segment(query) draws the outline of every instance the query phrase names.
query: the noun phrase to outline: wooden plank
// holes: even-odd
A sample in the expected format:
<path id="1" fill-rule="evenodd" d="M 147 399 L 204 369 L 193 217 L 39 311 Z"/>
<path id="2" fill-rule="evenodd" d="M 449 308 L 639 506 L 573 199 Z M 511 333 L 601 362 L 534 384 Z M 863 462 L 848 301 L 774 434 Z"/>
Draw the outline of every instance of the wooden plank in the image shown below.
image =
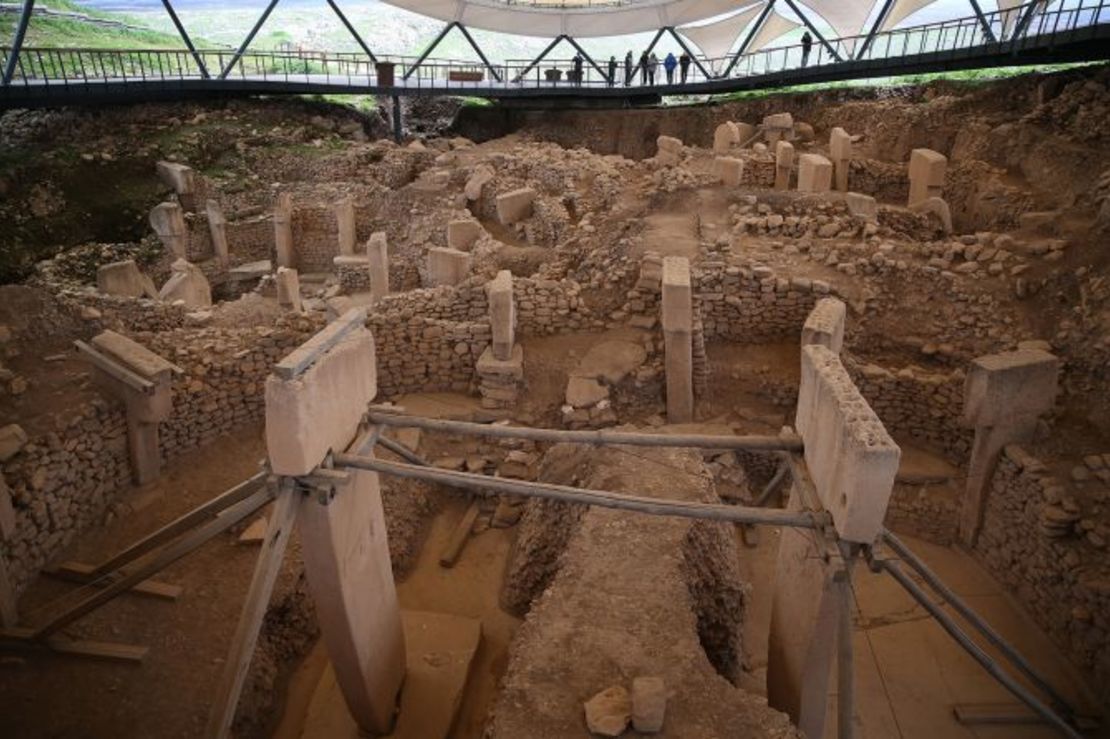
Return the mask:
<path id="1" fill-rule="evenodd" d="M 14 628 L 0 631 L 0 648 L 7 650 L 32 651 L 49 651 L 61 654 L 135 663 L 142 661 L 150 650 L 146 647 L 118 643 L 87 640 L 76 640 L 58 636 L 43 640 L 38 640 L 33 637 L 33 631 L 29 629 Z"/>
<path id="2" fill-rule="evenodd" d="M 264 484 L 268 473 L 260 472 L 157 530 L 94 568 L 90 575 L 97 577 L 117 569 L 160 546 L 165 542 L 196 526 L 234 504 L 244 499 Z"/>
<path id="3" fill-rule="evenodd" d="M 10 490 L 2 474 L 0 474 L 0 541 L 6 541 L 12 539 L 14 535 L 16 524 L 14 508 L 12 502 Z"/>
<path id="4" fill-rule="evenodd" d="M 296 513 L 302 499 L 301 493 L 295 490 L 291 480 L 286 480 L 278 494 L 270 518 L 265 540 L 262 545 L 236 630 L 231 642 L 215 703 L 210 714 L 205 736 L 211 739 L 226 737 L 230 731 L 240 696 L 277 575 L 280 570 L 284 554 L 296 520 Z"/>
<path id="5" fill-rule="evenodd" d="M 93 578 L 95 567 L 86 563 L 71 561 L 65 561 L 54 567 L 43 570 L 43 573 L 53 577 L 71 582 L 92 584 L 99 587 L 105 587 L 112 583 L 111 575 Z M 145 580 L 135 585 L 129 592 L 172 601 L 176 601 L 183 591 L 182 587 L 154 580 Z"/>
<path id="6" fill-rule="evenodd" d="M 155 553 L 147 560 L 106 587 L 100 589 L 87 584 L 62 600 L 76 600 L 73 604 L 65 608 L 37 628 L 34 633 L 35 638 L 44 638 L 65 627 L 128 590 L 136 584 L 148 578 L 194 550 L 240 521 L 256 512 L 270 501 L 270 490 L 261 490 L 227 510 L 223 516 L 213 520 Z"/>
<path id="7" fill-rule="evenodd" d="M 323 329 L 294 350 L 274 366 L 273 372 L 284 379 L 291 379 L 300 375 L 327 350 L 337 344 L 354 329 L 365 325 L 367 313 L 365 307 L 353 308 Z"/>
<path id="8" fill-rule="evenodd" d="M 952 708 L 953 714 L 958 722 L 963 725 L 1004 725 L 1027 724 L 1043 724 L 1047 722 L 1023 704 L 1013 703 L 967 703 L 963 704 L 954 704 Z"/>
<path id="9" fill-rule="evenodd" d="M 6 557 L 0 556 L 0 626 L 7 628 L 12 628 L 16 626 L 19 620 L 17 602 L 14 588 L 9 575 Z"/>
<path id="10" fill-rule="evenodd" d="M 155 387 L 153 382 L 141 377 L 85 343 L 78 340 L 73 343 L 80 353 L 94 365 L 115 379 L 140 393 L 150 393 Z"/>
<path id="11" fill-rule="evenodd" d="M 469 537 L 476 519 L 480 511 L 480 507 L 478 501 L 473 501 L 468 508 L 458 523 L 439 558 L 440 565 L 445 568 L 452 568 L 457 561 Z"/>

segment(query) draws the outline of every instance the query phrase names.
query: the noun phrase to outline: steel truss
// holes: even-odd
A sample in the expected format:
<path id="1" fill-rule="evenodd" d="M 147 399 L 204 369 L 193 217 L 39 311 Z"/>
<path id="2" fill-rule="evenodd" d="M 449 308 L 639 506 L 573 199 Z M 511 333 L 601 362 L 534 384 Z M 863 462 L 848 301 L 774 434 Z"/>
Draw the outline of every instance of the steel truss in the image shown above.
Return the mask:
<path id="1" fill-rule="evenodd" d="M 443 28 L 429 47 L 422 53 L 414 64 L 404 74 L 405 81 L 418 70 L 453 28 L 458 28 L 474 51 L 478 54 L 483 64 L 497 82 L 502 82 L 501 75 L 489 61 L 480 47 L 474 40 L 467 28 L 460 21 L 452 21 Z"/>

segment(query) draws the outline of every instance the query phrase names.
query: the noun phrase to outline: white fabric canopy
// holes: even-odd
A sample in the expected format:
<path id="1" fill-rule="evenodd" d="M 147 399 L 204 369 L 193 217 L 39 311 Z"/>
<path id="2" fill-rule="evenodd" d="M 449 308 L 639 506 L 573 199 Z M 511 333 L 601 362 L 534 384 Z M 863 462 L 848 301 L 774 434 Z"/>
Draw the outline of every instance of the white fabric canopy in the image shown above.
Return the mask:
<path id="1" fill-rule="evenodd" d="M 758 51 L 771 43 L 783 35 L 792 31 L 802 25 L 783 17 L 776 12 L 772 12 L 747 49 L 748 52 Z"/>
<path id="2" fill-rule="evenodd" d="M 938 1 L 936 0 L 897 0 L 879 29 L 882 31 L 890 30 L 911 15 L 924 8 Z"/>
<path id="3" fill-rule="evenodd" d="M 826 21 L 835 32 L 834 36 L 842 38 L 859 35 L 872 11 L 874 0 L 803 0 L 806 6 Z M 842 42 L 842 47 L 850 54 L 853 50 L 855 41 Z"/>
<path id="4" fill-rule="evenodd" d="M 730 51 L 739 35 L 764 8 L 765 4 L 759 3 L 726 18 L 712 23 L 698 26 L 685 26 L 676 30 L 698 47 L 707 58 L 714 59 L 722 58 Z"/>

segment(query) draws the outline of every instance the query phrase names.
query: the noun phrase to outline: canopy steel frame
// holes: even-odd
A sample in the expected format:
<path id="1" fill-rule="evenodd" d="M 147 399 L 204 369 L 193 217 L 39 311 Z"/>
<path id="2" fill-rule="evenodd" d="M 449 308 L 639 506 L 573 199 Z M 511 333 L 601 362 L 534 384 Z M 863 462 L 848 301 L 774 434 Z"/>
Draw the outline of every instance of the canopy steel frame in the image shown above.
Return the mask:
<path id="1" fill-rule="evenodd" d="M 1 80 L 3 86 L 8 86 L 13 78 L 15 70 L 18 64 L 19 58 L 34 7 L 34 0 L 24 0 L 21 13 L 17 23 L 13 37 L 11 50 Z"/>
<path id="2" fill-rule="evenodd" d="M 419 69 L 435 49 L 453 28 L 458 28 L 472 48 L 477 54 L 485 67 L 497 82 L 502 82 L 500 75 L 470 34 L 468 29 L 459 21 L 452 21 L 446 25 L 436 37 L 430 46 L 419 56 L 417 60 L 406 72 L 402 79 L 407 80 L 413 73 Z"/>
<path id="3" fill-rule="evenodd" d="M 162 3 L 179 34 L 197 65 L 199 71 L 203 79 L 210 79 L 210 75 L 208 70 L 185 28 L 179 18 L 172 4 L 171 0 L 162 0 Z"/>
<path id="4" fill-rule="evenodd" d="M 834 59 L 835 61 L 840 62 L 845 61 L 817 29 L 807 16 L 797 5 L 793 0 L 783 0 L 803 22 L 806 27 L 814 34 Z"/>
<path id="5" fill-rule="evenodd" d="M 770 0 L 757 17 L 750 29 L 744 40 L 720 77 L 727 78 L 731 73 L 742 56 L 746 54 L 747 50 L 754 39 L 756 35 L 765 24 L 775 6 L 776 0 Z"/>
<path id="6" fill-rule="evenodd" d="M 1013 30 L 1010 37 L 1011 41 L 1018 39 L 1025 33 L 1033 19 L 1036 15 L 1038 10 L 1046 6 L 1045 0 L 1033 0 L 1020 17 Z"/>
<path id="7" fill-rule="evenodd" d="M 702 73 L 706 79 L 713 79 L 714 77 L 704 66 L 695 54 L 690 49 L 683 38 L 677 32 L 673 26 L 664 27 L 676 41 L 682 50 L 687 54 Z"/>
<path id="8" fill-rule="evenodd" d="M 560 34 L 554 38 L 552 42 L 515 77 L 514 81 L 519 82 L 557 47 L 564 40 L 571 44 L 580 55 L 601 75 L 603 79 L 608 79 L 608 75 L 584 49 L 580 45 L 574 38 L 567 34 Z"/>
<path id="9" fill-rule="evenodd" d="M 862 59 L 876 36 L 883 23 L 885 23 L 894 4 L 895 0 L 884 0 L 884 3 L 876 19 L 864 41 L 856 52 L 854 56 L 856 60 Z"/>
<path id="10" fill-rule="evenodd" d="M 642 55 L 650 55 L 665 32 L 665 28 L 660 28 L 656 33 L 652 40 L 644 51 Z M 634 79 L 641 69 L 641 63 L 638 58 L 632 70 L 632 78 Z"/>
<path id="11" fill-rule="evenodd" d="M 221 72 L 219 79 L 226 79 L 230 72 L 246 52 L 250 44 L 253 40 L 280 0 L 271 0 L 249 33 L 233 56 L 230 61 Z"/>
<path id="12" fill-rule="evenodd" d="M 335 0 L 326 0 L 329 5 L 346 28 L 370 59 L 372 63 L 376 63 L 377 59 L 365 41 L 339 7 Z"/>
<path id="13" fill-rule="evenodd" d="M 999 41 L 991 28 L 990 23 L 986 18 L 977 0 L 968 0 L 983 30 L 984 34 L 989 42 L 993 43 Z"/>

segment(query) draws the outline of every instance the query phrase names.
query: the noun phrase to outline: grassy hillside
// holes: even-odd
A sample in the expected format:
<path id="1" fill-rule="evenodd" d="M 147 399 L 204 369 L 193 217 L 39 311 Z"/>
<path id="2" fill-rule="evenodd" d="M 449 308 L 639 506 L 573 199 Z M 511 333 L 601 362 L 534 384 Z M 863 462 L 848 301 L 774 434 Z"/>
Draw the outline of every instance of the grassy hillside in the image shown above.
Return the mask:
<path id="1" fill-rule="evenodd" d="M 37 13 L 32 16 L 25 42 L 25 46 L 103 48 L 180 48 L 183 44 L 171 28 L 168 32 L 147 27 L 141 20 L 114 13 L 103 13 L 88 9 L 70 0 L 39 0 L 35 7 L 55 11 L 80 14 L 103 23 L 98 23 Z M 0 16 L 0 38 L 5 45 L 9 43 L 18 19 L 18 13 L 2 12 Z"/>

